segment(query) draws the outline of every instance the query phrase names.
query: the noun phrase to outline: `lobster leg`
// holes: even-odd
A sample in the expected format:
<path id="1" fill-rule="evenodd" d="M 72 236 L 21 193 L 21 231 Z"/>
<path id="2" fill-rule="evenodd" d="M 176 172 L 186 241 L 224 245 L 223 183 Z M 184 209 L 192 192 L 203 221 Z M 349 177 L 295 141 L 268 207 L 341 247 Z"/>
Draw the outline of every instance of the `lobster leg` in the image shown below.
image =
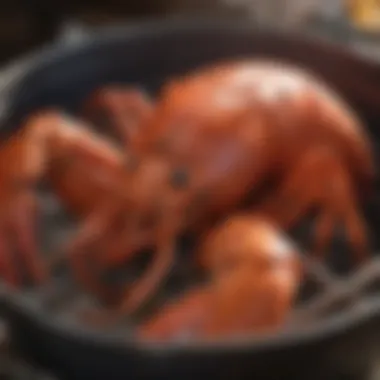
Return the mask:
<path id="1" fill-rule="evenodd" d="M 2 220 L 1 226 L 0 241 L 0 273 L 5 280 L 10 286 L 17 287 L 20 285 L 20 278 L 17 271 L 12 259 L 12 255 L 10 254 L 11 248 L 7 240 L 5 230 L 6 232 L 5 224 Z"/>
<path id="2" fill-rule="evenodd" d="M 39 259 L 39 254 L 34 232 L 35 215 L 36 207 L 36 198 L 27 192 L 21 196 L 19 196 L 18 201 L 14 208 L 10 222 L 10 227 L 16 232 L 15 241 L 16 245 L 18 245 L 19 251 L 23 258 L 23 262 L 26 264 L 28 272 L 37 283 L 41 283 L 47 279 L 47 272 L 45 267 Z"/>
<path id="3" fill-rule="evenodd" d="M 154 254 L 153 261 L 143 275 L 132 285 L 127 287 L 123 292 L 119 306 L 112 311 L 99 312 L 91 310 L 84 315 L 87 320 L 92 320 L 92 322 L 99 325 L 115 323 L 123 316 L 132 314 L 142 307 L 154 293 L 168 275 L 171 269 L 175 259 L 175 249 L 177 232 L 181 225 L 181 206 L 179 209 L 167 207 L 167 210 L 171 210 L 170 214 L 171 218 L 163 221 L 156 231 L 156 235 L 157 239 L 155 243 L 156 251 Z"/>
<path id="4" fill-rule="evenodd" d="M 119 310 L 120 313 L 126 313 L 131 314 L 138 310 L 154 293 L 169 273 L 174 262 L 175 247 L 176 241 L 176 236 L 171 229 L 167 229 L 164 233 L 157 245 L 157 251 L 154 257 L 153 262 L 141 278 L 126 291 Z"/>
<path id="5" fill-rule="evenodd" d="M 106 237 L 108 231 L 109 223 L 115 213 L 114 204 L 108 203 L 88 217 L 81 228 L 77 236 L 71 241 L 67 250 L 74 274 L 74 275 L 78 282 L 82 284 L 91 292 L 104 299 L 109 297 L 104 288 L 102 288 L 97 280 L 88 270 L 88 264 L 86 261 L 87 255 L 91 254 L 90 250 L 95 248 L 96 244 L 102 239 Z"/>
<path id="6" fill-rule="evenodd" d="M 47 276 L 46 268 L 40 255 L 33 227 L 35 223 L 36 205 L 35 186 L 46 173 L 46 167 L 49 160 L 49 155 L 47 147 L 47 141 L 53 128 L 56 124 L 56 118 L 48 115 L 41 117 L 37 115 L 32 118 L 22 131 L 11 138 L 1 148 L 2 164 L 0 168 L 0 180 L 2 184 L 1 193 L 1 227 L 4 229 L 1 234 L 1 258 L 3 270 L 2 276 L 14 284 L 19 283 L 19 279 L 16 279 L 17 268 L 15 268 L 16 263 L 11 259 L 17 253 L 21 256 L 22 264 L 26 265 L 25 269 L 32 282 L 40 284 L 46 280 Z M 14 247 L 19 252 L 13 252 Z"/>
<path id="7" fill-rule="evenodd" d="M 122 264 L 126 264 L 135 257 L 135 253 L 143 249 L 149 249 L 150 247 L 154 247 L 154 241 L 152 241 L 152 235 L 150 231 L 146 233 L 140 233 L 133 236 L 133 240 L 126 238 L 125 229 L 121 228 L 119 229 L 112 229 L 107 236 L 103 236 L 102 240 L 97 243 L 99 250 L 106 253 L 98 258 L 99 266 L 105 270 L 111 270 L 116 268 Z"/>
<path id="8" fill-rule="evenodd" d="M 365 224 L 360 216 L 350 176 L 340 159 L 334 154 L 327 150 L 312 153 L 297 167 L 280 188 L 273 198 L 271 197 L 259 210 L 284 228 L 290 228 L 313 207 L 317 206 L 322 213 L 317 221 L 315 240 L 316 251 L 321 258 L 328 242 L 333 233 L 337 222 L 342 221 L 348 233 L 348 239 L 356 255 L 356 259 L 360 261 L 368 255 L 368 250 Z"/>
<path id="9" fill-rule="evenodd" d="M 327 249 L 332 238 L 336 222 L 336 218 L 331 212 L 325 211 L 318 217 L 316 222 L 315 231 L 315 243 L 314 250 L 316 257 L 322 259 Z"/>
<path id="10" fill-rule="evenodd" d="M 139 241 L 134 241 L 132 246 L 130 240 L 125 238 L 123 228 L 118 229 L 114 231 L 112 222 L 116 219 L 115 216 L 119 211 L 115 202 L 107 202 L 107 204 L 92 214 L 84 223 L 78 234 L 73 240 L 66 251 L 70 259 L 75 276 L 78 282 L 84 285 L 86 289 L 105 301 L 116 298 L 106 288 L 99 283 L 99 279 L 94 274 L 89 272 L 88 268 L 87 255 L 93 258 L 94 256 L 92 251 L 97 250 L 100 254 L 95 256 L 94 263 L 96 267 L 105 270 L 113 269 L 119 265 L 133 258 L 133 253 L 140 248 L 147 246 L 148 240 L 148 236 L 141 235 Z M 144 297 L 144 293 L 147 288 L 153 289 L 154 285 L 150 283 L 156 276 L 157 267 L 161 268 L 169 265 L 159 253 L 157 262 L 151 270 L 146 274 L 144 282 L 138 282 L 139 286 L 133 286 L 137 293 L 135 302 L 139 302 L 140 297 Z M 128 310 L 134 306 L 123 306 Z M 171 255 L 171 248 L 169 247 L 169 252 Z M 133 294 L 133 290 L 127 292 Z M 133 304 L 133 298 L 130 302 Z"/>
<path id="11" fill-rule="evenodd" d="M 126 147 L 130 147 L 133 140 L 141 125 L 145 118 L 149 116 L 153 108 L 152 102 L 144 92 L 136 88 L 127 87 L 123 88 L 113 87 L 106 87 L 95 91 L 85 103 L 83 109 L 84 118 L 90 119 L 95 125 L 101 124 L 101 128 L 109 129 L 118 136 Z"/>
<path id="12" fill-rule="evenodd" d="M 171 235 L 167 235 L 168 239 L 158 244 L 158 248 L 151 265 L 143 275 L 143 276 L 125 290 L 122 295 L 118 306 L 113 311 L 91 310 L 86 310 L 81 314 L 87 322 L 97 325 L 107 325 L 116 323 L 127 314 L 129 315 L 135 312 L 151 297 L 170 270 L 174 261 L 175 237 Z M 95 293 L 99 295 L 104 299 L 112 299 L 111 295 L 107 294 L 95 283 L 93 278 L 89 277 L 85 272 L 86 268 L 82 264 L 83 262 L 76 260 L 75 264 L 77 276 L 81 282 L 83 282 Z M 76 255 L 80 253 L 82 247 L 79 243 L 72 252 L 72 257 L 74 261 Z M 88 235 L 83 237 L 85 240 L 92 235 L 92 225 L 88 226 Z M 110 267 L 109 261 L 107 266 Z"/>
<path id="13" fill-rule="evenodd" d="M 21 279 L 18 273 L 17 266 L 18 261 L 25 266 L 25 272 L 31 281 L 37 284 L 40 284 L 46 281 L 48 276 L 47 269 L 40 255 L 34 231 L 36 203 L 34 195 L 28 190 L 19 190 L 20 194 L 16 195 L 15 199 L 10 201 L 3 211 L 2 221 L 0 223 L 2 231 L 0 237 L 0 272 L 2 276 L 10 285 L 17 286 L 21 285 Z M 16 252 L 21 260 L 14 260 Z"/>

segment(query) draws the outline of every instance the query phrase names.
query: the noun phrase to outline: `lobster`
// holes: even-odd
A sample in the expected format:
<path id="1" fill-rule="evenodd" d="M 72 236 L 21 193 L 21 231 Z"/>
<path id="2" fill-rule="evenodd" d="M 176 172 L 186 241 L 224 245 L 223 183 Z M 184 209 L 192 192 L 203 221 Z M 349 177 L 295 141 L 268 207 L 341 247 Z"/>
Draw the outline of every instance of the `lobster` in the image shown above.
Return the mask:
<path id="1" fill-rule="evenodd" d="M 97 264 L 105 269 L 115 267 L 122 261 L 131 259 L 141 248 L 152 247 L 156 250 L 151 264 L 138 282 L 127 289 L 118 306 L 118 313 L 132 312 L 148 300 L 169 272 L 175 259 L 176 237 L 185 232 L 201 235 L 223 217 L 241 207 L 245 199 L 265 188 L 267 197 L 252 205 L 252 210 L 266 216 L 284 229 L 288 229 L 315 207 L 319 209 L 315 237 L 315 251 L 321 258 L 331 238 L 336 223 L 343 222 L 348 232 L 349 239 L 358 259 L 365 257 L 367 249 L 366 231 L 358 203 L 362 191 L 371 188 L 374 170 L 370 144 L 359 119 L 345 102 L 319 79 L 306 71 L 291 65 L 267 61 L 245 61 L 220 63 L 174 79 L 165 85 L 155 102 L 145 108 L 139 106 L 132 132 L 128 132 L 127 117 L 117 117 L 113 119 L 128 146 L 128 154 L 117 160 L 117 182 L 110 181 L 105 202 L 97 202 L 96 211 L 90 213 L 69 249 L 75 276 L 87 289 L 100 294 L 104 290 L 89 270 L 86 261 L 88 250 L 102 242 L 107 252 L 96 256 Z M 25 133 L 15 141 L 27 142 L 40 155 L 47 151 L 39 144 L 30 144 L 30 134 Z M 103 98 L 99 101 L 114 114 L 121 111 Z M 67 189 L 70 185 L 59 172 L 55 178 L 60 177 Z M 115 222 L 121 218 L 117 232 L 113 231 Z M 78 165 L 77 175 L 88 167 Z M 10 144 L 3 152 L 13 151 Z"/>
<path id="2" fill-rule="evenodd" d="M 141 242 L 148 236 L 147 245 L 154 243 L 156 250 L 150 265 L 133 291 L 128 290 L 121 300 L 117 313 L 133 312 L 150 298 L 169 272 L 175 259 L 176 238 L 185 232 L 200 236 L 211 228 L 221 218 L 245 206 L 244 199 L 256 200 L 248 207 L 254 212 L 264 215 L 284 230 L 288 230 L 314 209 L 318 209 L 314 242 L 314 253 L 320 260 L 324 257 L 336 225 L 341 222 L 348 233 L 348 238 L 358 260 L 365 259 L 368 249 L 365 223 L 358 203 L 366 190 L 371 190 L 375 172 L 370 142 L 358 117 L 344 101 L 318 77 L 300 68 L 284 63 L 261 60 L 240 61 L 220 63 L 171 80 L 164 86 L 153 107 L 142 121 L 129 145 L 130 157 L 129 171 L 125 174 L 128 188 L 125 194 L 125 204 L 129 203 L 124 229 L 124 238 L 131 241 L 137 239 Z M 88 245 L 95 244 L 101 234 L 92 232 L 91 223 L 79 233 L 75 251 L 79 255 Z M 97 279 L 86 276 L 84 262 L 76 273 L 86 287 L 93 287 Z M 104 258 L 105 267 L 111 267 L 122 258 L 107 254 Z M 133 249 L 126 249 L 123 258 L 128 259 L 134 256 Z M 265 188 L 265 197 L 259 197 Z"/>
<path id="3" fill-rule="evenodd" d="M 183 297 L 164 306 L 159 312 L 137 327 L 137 337 L 146 340 L 165 340 L 194 338 L 211 339 L 224 337 L 227 335 L 249 333 L 265 333 L 274 332 L 283 327 L 295 300 L 304 271 L 300 254 L 294 243 L 271 223 L 261 216 L 240 214 L 232 216 L 210 231 L 201 245 L 197 254 L 198 261 L 210 278 L 206 285 L 189 290 Z"/>

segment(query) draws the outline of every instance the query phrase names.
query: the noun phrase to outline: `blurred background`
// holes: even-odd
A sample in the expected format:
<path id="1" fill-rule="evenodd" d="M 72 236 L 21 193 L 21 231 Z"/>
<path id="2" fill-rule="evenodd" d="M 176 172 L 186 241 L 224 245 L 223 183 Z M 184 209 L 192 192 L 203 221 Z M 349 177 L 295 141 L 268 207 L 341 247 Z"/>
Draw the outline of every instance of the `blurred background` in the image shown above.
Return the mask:
<path id="1" fill-rule="evenodd" d="M 246 18 L 254 24 L 282 28 L 305 28 L 320 33 L 329 34 L 333 38 L 356 40 L 360 37 L 360 44 L 368 44 L 368 39 L 373 41 L 373 36 L 380 27 L 380 2 L 376 0 L 241 0 L 145 0 L 133 1 L 109 0 L 105 1 L 95 0 L 58 0 L 54 1 L 44 0 L 15 0 L 2 3 L 0 14 L 0 64 L 5 64 L 15 57 L 28 52 L 39 46 L 55 40 L 73 28 L 86 28 L 86 30 L 118 22 L 156 17 L 174 17 L 180 15 L 206 16 L 230 18 Z"/>

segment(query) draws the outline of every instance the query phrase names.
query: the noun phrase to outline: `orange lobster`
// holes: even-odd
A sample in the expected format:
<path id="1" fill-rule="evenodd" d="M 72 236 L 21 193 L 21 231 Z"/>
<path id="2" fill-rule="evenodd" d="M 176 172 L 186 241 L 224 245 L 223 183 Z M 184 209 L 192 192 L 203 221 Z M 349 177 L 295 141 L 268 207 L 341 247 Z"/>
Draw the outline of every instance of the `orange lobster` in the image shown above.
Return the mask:
<path id="1" fill-rule="evenodd" d="M 147 245 L 154 241 L 157 250 L 153 262 L 136 287 L 127 291 L 119 310 L 126 312 L 134 310 L 150 297 L 173 265 L 176 237 L 184 232 L 206 232 L 217 220 L 243 205 L 243 200 L 265 188 L 267 198 L 257 198 L 253 208 L 276 222 L 281 228 L 289 229 L 312 209 L 318 208 L 315 237 L 315 251 L 321 255 L 326 251 L 336 224 L 343 222 L 348 232 L 348 237 L 358 259 L 366 257 L 367 245 L 365 226 L 358 203 L 363 192 L 371 188 L 374 172 L 371 147 L 360 121 L 345 103 L 320 80 L 305 71 L 290 65 L 266 61 L 244 61 L 221 64 L 206 68 L 173 81 L 165 86 L 155 104 L 142 120 L 129 146 L 132 162 L 126 181 L 125 203 L 129 203 L 123 236 L 126 241 L 138 240 L 141 244 L 148 235 Z M 91 225 L 79 235 L 76 247 L 77 254 L 89 244 L 95 244 L 101 233 L 93 234 Z M 122 256 L 104 255 L 104 267 L 109 268 L 134 255 L 131 247 Z M 77 274 L 89 288 L 95 288 L 96 280 L 88 276 L 83 262 L 81 269 L 77 268 Z"/>
<path id="2" fill-rule="evenodd" d="M 158 339 L 213 338 L 227 335 L 254 332 L 270 332 L 282 327 L 294 303 L 303 274 L 300 255 L 293 243 L 270 223 L 261 217 L 241 214 L 233 216 L 211 232 L 201 246 L 199 253 L 203 268 L 209 273 L 210 281 L 207 285 L 188 292 L 184 297 L 166 306 L 137 329 L 138 336 L 143 339 Z"/>
<path id="3" fill-rule="evenodd" d="M 149 246 L 156 248 L 153 262 L 138 283 L 127 290 L 120 304 L 120 311 L 131 312 L 149 298 L 169 271 L 173 263 L 176 238 L 184 232 L 207 232 L 215 222 L 237 208 L 243 206 L 243 199 L 264 189 L 269 198 L 256 202 L 255 209 L 273 219 L 282 228 L 289 228 L 298 221 L 312 208 L 319 207 L 316 234 L 316 250 L 323 253 L 331 237 L 335 224 L 343 222 L 347 228 L 350 241 L 359 257 L 364 257 L 367 247 L 365 228 L 358 205 L 360 190 L 370 188 L 374 173 L 371 148 L 360 122 L 347 105 L 323 83 L 309 74 L 295 67 L 267 61 L 245 61 L 221 64 L 200 70 L 171 82 L 165 87 L 155 104 L 140 109 L 133 132 L 129 133 L 126 124 L 128 117 L 115 117 L 116 126 L 125 136 L 130 152 L 117 167 L 117 183 L 107 188 L 106 202 L 97 202 L 96 211 L 90 213 L 70 250 L 75 275 L 87 288 L 100 294 L 101 287 L 86 265 L 84 253 L 102 241 L 108 253 L 96 256 L 97 263 L 105 269 L 112 268 L 130 257 L 141 248 Z M 88 166 L 78 166 L 74 173 L 79 176 Z M 37 152 L 42 155 L 47 149 L 34 143 Z M 59 183 L 69 189 L 71 181 L 61 179 Z M 121 218 L 118 232 L 113 231 L 115 222 Z M 23 134 L 20 141 L 29 143 L 28 134 Z M 105 108 L 113 108 L 113 102 L 104 102 Z M 10 146 L 4 152 L 14 149 Z M 56 177 L 64 178 L 57 172 Z"/>

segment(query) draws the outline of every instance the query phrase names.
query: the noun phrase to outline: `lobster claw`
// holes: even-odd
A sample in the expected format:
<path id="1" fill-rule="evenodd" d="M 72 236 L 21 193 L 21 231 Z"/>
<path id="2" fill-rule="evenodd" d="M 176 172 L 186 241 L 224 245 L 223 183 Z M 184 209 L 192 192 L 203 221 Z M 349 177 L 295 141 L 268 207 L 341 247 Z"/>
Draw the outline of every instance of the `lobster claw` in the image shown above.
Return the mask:
<path id="1" fill-rule="evenodd" d="M 212 273 L 209 283 L 203 287 L 189 292 L 181 299 L 165 307 L 149 320 L 139 327 L 138 334 L 145 339 L 177 339 L 185 337 L 208 339 L 230 335 L 273 332 L 284 324 L 291 310 L 302 275 L 302 267 L 296 247 L 292 244 L 271 224 L 262 218 L 241 215 L 231 218 L 211 233 L 205 243 L 203 252 L 209 258 L 203 262 L 209 266 Z"/>

